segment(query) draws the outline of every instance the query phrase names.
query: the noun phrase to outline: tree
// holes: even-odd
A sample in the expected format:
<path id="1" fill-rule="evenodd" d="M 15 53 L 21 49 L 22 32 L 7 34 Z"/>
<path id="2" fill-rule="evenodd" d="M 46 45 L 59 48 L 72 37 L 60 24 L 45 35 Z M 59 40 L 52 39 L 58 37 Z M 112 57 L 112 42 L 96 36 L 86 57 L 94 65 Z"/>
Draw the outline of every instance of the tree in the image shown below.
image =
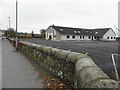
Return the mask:
<path id="1" fill-rule="evenodd" d="M 16 37 L 16 32 L 14 30 L 13 35 L 13 37 Z"/>
<path id="2" fill-rule="evenodd" d="M 40 31 L 41 33 L 45 33 L 46 31 L 46 29 L 41 29 Z"/>
<path id="3" fill-rule="evenodd" d="M 32 38 L 34 38 L 34 31 L 32 31 L 31 34 Z"/>
<path id="4" fill-rule="evenodd" d="M 8 37 L 6 36 L 8 36 L 8 32 L 6 31 L 4 31 L 4 36 Z"/>
<path id="5" fill-rule="evenodd" d="M 41 29 L 40 32 L 41 32 L 40 37 L 44 39 L 45 38 L 45 34 L 46 30 L 45 29 Z"/>
<path id="6" fill-rule="evenodd" d="M 14 34 L 15 32 L 13 28 L 8 28 L 7 31 L 7 36 L 10 37 L 14 37 Z"/>

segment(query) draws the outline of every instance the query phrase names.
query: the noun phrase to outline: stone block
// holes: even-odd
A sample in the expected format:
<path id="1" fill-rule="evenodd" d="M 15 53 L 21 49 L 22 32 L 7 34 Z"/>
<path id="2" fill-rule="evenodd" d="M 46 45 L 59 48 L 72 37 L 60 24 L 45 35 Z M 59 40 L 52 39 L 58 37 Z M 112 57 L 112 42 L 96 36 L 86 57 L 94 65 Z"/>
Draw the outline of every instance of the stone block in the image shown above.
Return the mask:
<path id="1" fill-rule="evenodd" d="M 77 59 L 76 61 L 76 56 L 77 58 L 79 54 L 80 55 L 79 53 L 75 52 L 70 52 L 67 56 L 66 61 L 67 61 L 71 62 L 76 63 Z"/>
<path id="2" fill-rule="evenodd" d="M 36 48 L 37 50 L 41 51 L 41 49 L 42 45 L 37 45 Z"/>
<path id="3" fill-rule="evenodd" d="M 93 61 L 91 58 L 83 58 L 79 60 L 76 62 L 75 68 L 76 66 L 76 76 L 79 77 L 77 75 L 79 75 L 79 72 L 86 67 L 92 66 L 96 66 L 97 68 L 97 66 Z"/>
<path id="4" fill-rule="evenodd" d="M 62 50 L 55 53 L 59 54 L 58 55 L 57 58 L 66 60 L 67 56 L 70 52 L 71 51 Z"/>
<path id="5" fill-rule="evenodd" d="M 77 87 L 83 87 L 88 83 L 93 80 L 97 79 L 98 78 L 102 78 L 109 79 L 109 78 L 99 67 L 95 66 L 89 66 L 91 67 L 86 67 L 84 68 L 79 72 L 78 83 L 80 86 Z"/>
<path id="6" fill-rule="evenodd" d="M 96 79 L 92 81 L 87 84 L 86 84 L 85 88 L 115 88 L 118 89 L 116 88 L 120 89 L 119 85 L 120 87 L 120 82 L 110 79 Z"/>
<path id="7" fill-rule="evenodd" d="M 89 57 L 90 56 L 80 53 L 79 54 L 76 58 L 76 62 L 77 61 L 83 58 L 88 58 L 92 59 Z"/>
<path id="8" fill-rule="evenodd" d="M 60 50 L 62 49 L 52 48 L 51 47 L 50 55 L 54 57 L 57 57 L 58 56 L 58 52 L 62 51 Z"/>
<path id="9" fill-rule="evenodd" d="M 41 46 L 40 49 L 40 51 L 44 53 L 49 54 L 50 50 L 52 47 L 45 46 Z"/>

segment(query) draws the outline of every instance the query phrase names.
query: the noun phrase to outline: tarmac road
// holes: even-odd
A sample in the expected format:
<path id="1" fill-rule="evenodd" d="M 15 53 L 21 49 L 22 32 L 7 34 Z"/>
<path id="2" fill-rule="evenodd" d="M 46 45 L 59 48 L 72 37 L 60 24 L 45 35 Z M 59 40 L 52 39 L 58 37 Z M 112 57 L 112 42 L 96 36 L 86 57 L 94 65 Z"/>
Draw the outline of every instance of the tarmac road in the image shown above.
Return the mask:
<path id="1" fill-rule="evenodd" d="M 34 39 L 21 39 L 22 41 L 26 41 L 32 43 L 48 46 L 55 47 L 53 48 L 58 48 L 66 50 L 69 50 L 82 53 L 88 53 L 88 54 L 101 69 L 113 79 L 116 79 L 115 75 L 112 61 L 111 54 L 116 53 L 118 53 L 118 42 L 114 41 L 116 42 L 111 42 L 95 41 L 87 41 L 89 42 L 85 41 L 50 41 L 46 40 Z M 115 57 L 115 61 L 117 65 L 116 64 L 119 74 L 119 78 L 120 76 L 120 59 L 117 58 L 119 57 Z"/>

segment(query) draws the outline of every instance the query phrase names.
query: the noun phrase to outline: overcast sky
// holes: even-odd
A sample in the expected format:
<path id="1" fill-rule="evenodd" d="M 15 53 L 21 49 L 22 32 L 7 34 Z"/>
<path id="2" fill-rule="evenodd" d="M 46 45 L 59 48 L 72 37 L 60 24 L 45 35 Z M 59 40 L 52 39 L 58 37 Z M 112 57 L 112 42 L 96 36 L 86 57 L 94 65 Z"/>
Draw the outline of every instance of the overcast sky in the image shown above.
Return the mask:
<path id="1" fill-rule="evenodd" d="M 120 0 L 18 0 L 19 4 L 19 22 L 18 31 L 21 32 L 31 32 L 32 30 L 36 33 L 39 33 L 40 29 L 47 29 L 49 25 L 55 24 L 55 25 L 59 26 L 63 26 L 81 28 L 95 28 L 114 27 L 114 26 L 118 27 L 118 1 Z M 5 29 L 7 29 L 8 25 L 8 17 L 11 17 L 11 27 L 15 28 L 15 4 L 16 0 L 0 0 L 0 28 Z"/>

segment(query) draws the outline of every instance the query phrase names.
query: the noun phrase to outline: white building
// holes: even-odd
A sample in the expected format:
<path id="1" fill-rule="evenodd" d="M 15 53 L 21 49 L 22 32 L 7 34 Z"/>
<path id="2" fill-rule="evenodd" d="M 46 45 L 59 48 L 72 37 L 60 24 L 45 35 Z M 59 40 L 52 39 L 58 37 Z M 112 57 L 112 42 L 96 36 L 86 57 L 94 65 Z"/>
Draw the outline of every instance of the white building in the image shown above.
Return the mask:
<path id="1" fill-rule="evenodd" d="M 49 40 L 47 39 L 52 40 L 96 40 L 115 41 L 116 39 L 116 34 L 113 30 L 112 28 L 107 28 L 93 29 L 89 29 L 77 28 L 65 27 L 57 26 L 51 25 L 53 26 L 49 26 L 46 32 L 46 39 Z"/>

